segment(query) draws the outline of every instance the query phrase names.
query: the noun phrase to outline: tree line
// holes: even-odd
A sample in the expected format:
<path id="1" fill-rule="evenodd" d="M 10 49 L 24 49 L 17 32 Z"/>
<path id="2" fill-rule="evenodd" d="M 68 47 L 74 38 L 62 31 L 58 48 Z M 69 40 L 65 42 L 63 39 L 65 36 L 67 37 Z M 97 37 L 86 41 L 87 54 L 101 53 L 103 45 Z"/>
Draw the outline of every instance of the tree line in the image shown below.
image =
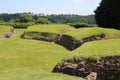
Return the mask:
<path id="1" fill-rule="evenodd" d="M 48 15 L 40 14 L 26 13 L 17 13 L 11 14 L 5 13 L 1 13 L 0 16 L 0 23 L 5 22 L 11 22 L 26 23 L 33 22 L 37 24 L 42 24 L 57 23 L 63 23 L 61 24 L 68 23 L 83 23 L 92 24 L 96 24 L 96 22 L 94 16 L 95 15 L 80 16 L 81 15 L 69 14 L 61 14 L 57 15 L 57 14 Z"/>

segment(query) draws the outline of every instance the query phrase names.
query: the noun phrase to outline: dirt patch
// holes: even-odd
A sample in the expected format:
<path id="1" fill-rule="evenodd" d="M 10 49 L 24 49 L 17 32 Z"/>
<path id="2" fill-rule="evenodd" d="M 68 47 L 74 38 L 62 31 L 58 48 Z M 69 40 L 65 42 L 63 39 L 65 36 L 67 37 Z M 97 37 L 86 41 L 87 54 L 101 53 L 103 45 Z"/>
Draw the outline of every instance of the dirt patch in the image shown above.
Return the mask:
<path id="1" fill-rule="evenodd" d="M 13 30 L 9 32 L 6 34 L 5 34 L 4 38 L 10 38 L 18 33 L 19 32 L 15 29 L 13 29 Z"/>
<path id="2" fill-rule="evenodd" d="M 56 43 L 63 46 L 67 49 L 71 51 L 81 46 L 83 43 L 91 41 L 98 40 L 105 39 L 105 34 L 99 34 L 101 35 L 96 35 L 85 38 L 80 40 L 76 40 L 72 37 L 67 35 L 57 35 L 55 43 Z"/>
<path id="3" fill-rule="evenodd" d="M 63 61 L 63 62 L 58 64 L 54 67 L 53 72 L 65 73 L 66 74 L 73 75 L 85 78 L 86 77 L 92 73 L 93 72 L 97 74 L 96 80 L 120 80 L 120 56 L 116 56 L 112 57 L 103 57 L 95 60 L 91 59 L 87 58 L 89 59 L 81 58 L 81 60 L 71 60 Z"/>
<path id="4" fill-rule="evenodd" d="M 28 32 L 30 31 L 26 32 L 21 36 L 21 38 L 28 39 L 40 40 L 50 42 L 55 42 L 56 40 L 56 38 L 57 34 L 53 33 L 40 32 L 32 31 Z"/>

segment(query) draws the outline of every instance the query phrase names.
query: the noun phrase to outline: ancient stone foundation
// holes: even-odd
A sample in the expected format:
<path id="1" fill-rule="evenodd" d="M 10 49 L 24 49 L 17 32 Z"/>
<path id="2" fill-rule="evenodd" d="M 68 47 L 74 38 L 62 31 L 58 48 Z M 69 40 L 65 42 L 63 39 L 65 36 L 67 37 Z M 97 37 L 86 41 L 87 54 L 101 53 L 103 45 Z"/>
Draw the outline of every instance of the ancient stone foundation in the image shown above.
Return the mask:
<path id="1" fill-rule="evenodd" d="M 62 73 L 66 74 L 73 75 L 85 78 L 88 80 L 94 80 L 96 75 L 96 80 L 120 80 L 120 56 L 115 56 L 113 57 L 103 57 L 99 59 L 94 60 L 92 59 L 86 59 L 82 58 L 81 60 L 69 60 L 63 61 L 63 62 L 58 64 L 54 67 L 53 72 Z M 93 79 L 89 79 L 90 75 L 91 76 L 90 74 L 94 72 L 95 73 L 97 74 L 91 74 L 93 75 Z"/>

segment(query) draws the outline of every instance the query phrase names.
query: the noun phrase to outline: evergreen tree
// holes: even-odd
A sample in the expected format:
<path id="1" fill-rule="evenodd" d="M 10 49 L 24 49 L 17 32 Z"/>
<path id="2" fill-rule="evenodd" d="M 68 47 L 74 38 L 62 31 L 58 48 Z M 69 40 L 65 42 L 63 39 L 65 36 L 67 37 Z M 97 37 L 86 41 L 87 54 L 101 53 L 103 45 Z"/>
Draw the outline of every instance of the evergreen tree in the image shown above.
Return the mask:
<path id="1" fill-rule="evenodd" d="M 100 27 L 111 28 L 120 29 L 120 0 L 102 0 L 99 7 L 97 7 L 97 9 L 95 11 L 95 16 L 96 22 Z"/>

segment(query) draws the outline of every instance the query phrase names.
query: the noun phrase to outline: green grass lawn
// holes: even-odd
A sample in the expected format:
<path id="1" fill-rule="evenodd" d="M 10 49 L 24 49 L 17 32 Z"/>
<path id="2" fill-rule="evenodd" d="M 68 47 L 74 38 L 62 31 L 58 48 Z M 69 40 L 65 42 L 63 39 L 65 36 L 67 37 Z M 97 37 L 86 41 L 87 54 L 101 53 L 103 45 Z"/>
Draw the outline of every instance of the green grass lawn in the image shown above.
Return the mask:
<path id="1" fill-rule="evenodd" d="M 10 26 L 4 26 L 0 25 L 0 38 L 4 37 L 4 35 L 8 33 L 10 30 L 11 29 L 13 28 Z"/>
<path id="2" fill-rule="evenodd" d="M 71 36 L 75 38 L 76 39 L 80 39 L 94 35 L 102 34 L 102 33 L 106 34 L 106 37 L 116 38 L 120 36 L 120 31 L 118 30 L 112 29 L 98 28 L 100 27 L 84 28 L 76 29 L 68 25 L 58 24 L 50 24 L 48 25 L 37 25 L 31 26 L 27 29 L 16 29 L 18 30 L 18 34 L 14 35 L 12 38 L 6 39 L 4 38 L 0 39 L 0 80 L 81 80 L 81 78 L 74 77 L 61 74 L 57 74 L 51 73 L 51 72 L 55 65 L 61 61 L 63 59 L 71 59 L 76 58 L 78 59 L 82 57 L 89 58 L 97 58 L 103 56 L 111 56 L 120 55 L 120 39 L 115 39 L 101 40 L 93 41 L 85 43 L 79 48 L 71 52 L 67 50 L 61 46 L 54 43 L 47 42 L 34 40 L 20 39 L 20 36 L 25 32 L 29 31 L 33 31 L 49 33 L 66 34 Z M 9 30 L 12 28 L 10 27 L 0 27 L 0 31 L 1 30 L 0 34 L 4 34 L 4 30 Z M 2 31 L 3 29 L 3 33 Z"/>
<path id="3" fill-rule="evenodd" d="M 2 38 L 4 39 L 0 39 L 0 80 L 83 80 L 80 78 L 65 75 L 63 74 L 59 74 L 51 73 L 51 72 L 55 65 L 59 62 L 67 55 L 68 55 L 69 51 L 68 51 L 64 48 L 63 47 L 56 44 L 47 42 L 41 41 L 32 40 L 20 39 L 21 35 L 26 31 L 31 31 L 46 32 L 61 33 L 67 30 L 69 27 L 68 25 L 58 25 L 54 24 L 56 25 L 48 25 L 41 26 L 43 25 L 32 26 L 27 29 L 16 29 L 18 30 L 18 34 L 17 34 L 12 37 L 8 39 Z M 75 28 L 71 28 L 71 27 L 69 28 L 73 29 Z M 2 27 L 1 29 L 3 29 Z"/>
<path id="4" fill-rule="evenodd" d="M 58 74 L 47 72 L 43 70 L 35 68 L 20 68 L 16 69 L 2 71 L 0 73 L 0 80 L 84 80 L 79 77 L 76 77 L 68 76 L 64 74 Z"/>
<path id="5" fill-rule="evenodd" d="M 85 43 L 79 48 L 71 52 L 71 54 L 65 59 L 71 59 L 75 58 L 78 59 L 82 57 L 85 58 L 96 58 L 108 56 L 120 56 L 120 39 L 109 39 L 107 40 L 103 40 L 93 41 Z"/>
<path id="6" fill-rule="evenodd" d="M 45 70 L 50 71 L 54 68 L 54 67 L 63 57 L 67 55 L 68 51 L 64 48 L 63 47 L 56 44 L 47 42 L 31 40 L 28 40 L 16 38 L 12 38 L 10 39 L 0 39 L 0 70 L 4 70 L 9 69 L 21 67 L 38 67 Z"/>
<path id="7" fill-rule="evenodd" d="M 60 24 L 49 24 L 47 25 L 36 25 L 28 27 L 27 31 L 34 31 L 41 32 L 54 33 L 62 33 L 66 32 L 70 30 L 74 30 L 74 28 L 69 26 L 70 25 Z"/>
<path id="8" fill-rule="evenodd" d="M 95 35 L 98 35 L 103 33 L 106 34 L 106 38 L 111 38 L 112 37 L 113 38 L 120 37 L 120 30 L 111 29 L 107 28 L 93 27 L 90 27 L 86 28 L 81 28 L 71 31 L 70 31 L 66 33 L 65 34 L 69 35 L 76 39 L 81 39 Z"/>

